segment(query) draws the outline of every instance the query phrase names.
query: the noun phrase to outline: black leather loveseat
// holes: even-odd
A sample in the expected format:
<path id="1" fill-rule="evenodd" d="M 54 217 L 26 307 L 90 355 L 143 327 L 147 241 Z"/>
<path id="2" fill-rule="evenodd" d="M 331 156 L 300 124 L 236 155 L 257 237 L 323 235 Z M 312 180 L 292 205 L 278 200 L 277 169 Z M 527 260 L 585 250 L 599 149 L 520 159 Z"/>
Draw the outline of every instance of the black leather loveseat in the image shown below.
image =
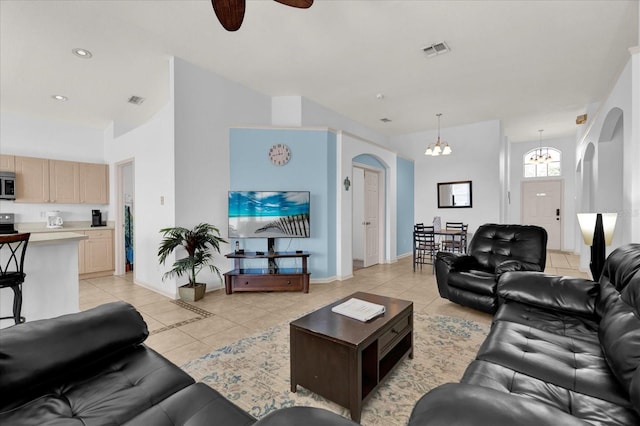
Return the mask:
<path id="1" fill-rule="evenodd" d="M 599 283 L 582 279 L 546 275 L 541 273 L 509 272 L 502 275 L 498 283 L 499 306 L 490 333 L 478 352 L 476 360 L 469 365 L 460 383 L 443 385 L 428 393 L 415 405 L 409 425 L 640 425 L 640 244 L 629 244 L 615 250 L 607 259 Z"/>
<path id="2" fill-rule="evenodd" d="M 100 306 L 94 309 L 49 320 L 29 322 L 0 330 L 0 425 L 75 425 L 82 426 L 119 425 L 162 426 L 183 425 L 188 426 L 211 425 L 277 425 L 282 426 L 302 424 L 355 425 L 351 421 L 328 411 L 307 407 L 295 407 L 278 410 L 258 421 L 205 384 L 195 382 L 188 374 L 142 343 L 148 335 L 147 326 L 138 312 L 123 301 Z"/>
<path id="3" fill-rule="evenodd" d="M 500 275 L 508 271 L 544 271 L 546 260 L 547 231 L 539 226 L 528 225 L 486 224 L 479 227 L 469 244 L 467 254 L 462 254 L 441 251 L 437 253 L 435 265 L 437 283 L 440 296 L 456 303 L 493 314 L 497 308 L 497 296 L 496 285 Z"/>

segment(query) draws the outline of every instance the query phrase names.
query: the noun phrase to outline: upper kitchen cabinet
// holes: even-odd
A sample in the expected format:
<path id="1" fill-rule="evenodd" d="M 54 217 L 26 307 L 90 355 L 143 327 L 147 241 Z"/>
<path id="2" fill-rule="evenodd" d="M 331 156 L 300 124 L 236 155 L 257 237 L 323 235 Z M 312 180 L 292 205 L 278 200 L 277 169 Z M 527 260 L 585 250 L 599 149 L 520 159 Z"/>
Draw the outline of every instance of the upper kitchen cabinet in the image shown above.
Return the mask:
<path id="1" fill-rule="evenodd" d="M 109 204 L 109 180 L 108 165 L 104 164 L 84 163 L 79 163 L 80 183 L 80 202 L 90 204 Z"/>
<path id="2" fill-rule="evenodd" d="M 0 171 L 5 172 L 15 172 L 15 156 L 11 155 L 8 155 L 0 154 Z"/>
<path id="3" fill-rule="evenodd" d="M 50 198 L 50 202 L 55 203 L 80 203 L 79 163 L 69 161 L 53 160 L 49 160 L 49 172 L 50 180 L 49 184 Z"/>
<path id="4" fill-rule="evenodd" d="M 108 165 L 102 164 L 88 163 L 15 156 L 16 180 L 16 202 L 31 203 L 51 203 L 72 204 L 76 203 L 93 204 L 108 204 L 109 200 Z"/>
<path id="5" fill-rule="evenodd" d="M 16 190 L 16 202 L 31 203 L 45 203 L 50 202 L 49 191 L 50 187 L 49 160 L 37 158 L 15 156 Z"/>

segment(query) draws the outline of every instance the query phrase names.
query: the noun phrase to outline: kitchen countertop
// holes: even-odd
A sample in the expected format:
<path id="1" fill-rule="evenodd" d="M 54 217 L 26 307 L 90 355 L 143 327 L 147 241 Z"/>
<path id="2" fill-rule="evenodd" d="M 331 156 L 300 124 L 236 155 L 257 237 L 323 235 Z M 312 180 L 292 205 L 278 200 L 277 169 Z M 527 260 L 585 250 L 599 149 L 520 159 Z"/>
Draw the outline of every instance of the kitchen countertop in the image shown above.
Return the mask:
<path id="1" fill-rule="evenodd" d="M 31 222 L 17 223 L 13 226 L 20 232 L 29 232 L 33 234 L 40 233 L 55 233 L 76 232 L 102 230 L 112 230 L 116 227 L 113 222 L 107 222 L 107 226 L 92 227 L 90 221 L 71 221 L 65 222 L 62 228 L 47 228 L 45 222 Z"/>
<path id="2" fill-rule="evenodd" d="M 87 236 L 82 234 L 66 231 L 68 232 L 35 232 L 30 235 L 28 246 L 51 244 L 63 242 L 70 242 L 83 240 L 90 238 Z"/>

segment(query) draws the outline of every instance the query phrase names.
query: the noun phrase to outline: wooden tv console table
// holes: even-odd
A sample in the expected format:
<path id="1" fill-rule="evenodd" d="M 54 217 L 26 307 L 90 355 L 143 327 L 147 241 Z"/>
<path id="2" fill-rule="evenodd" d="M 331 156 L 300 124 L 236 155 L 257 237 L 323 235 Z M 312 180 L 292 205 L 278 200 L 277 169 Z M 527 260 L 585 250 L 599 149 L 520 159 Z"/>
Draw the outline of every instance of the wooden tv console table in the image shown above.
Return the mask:
<path id="1" fill-rule="evenodd" d="M 310 274 L 307 269 L 307 260 L 311 253 L 304 252 L 259 252 L 229 253 L 224 256 L 234 260 L 234 270 L 224 273 L 226 294 L 241 291 L 298 291 L 309 292 L 309 280 Z M 283 258 L 302 258 L 302 268 L 280 268 L 275 260 Z M 242 268 L 242 261 L 247 259 L 264 259 L 268 261 L 268 268 Z"/>

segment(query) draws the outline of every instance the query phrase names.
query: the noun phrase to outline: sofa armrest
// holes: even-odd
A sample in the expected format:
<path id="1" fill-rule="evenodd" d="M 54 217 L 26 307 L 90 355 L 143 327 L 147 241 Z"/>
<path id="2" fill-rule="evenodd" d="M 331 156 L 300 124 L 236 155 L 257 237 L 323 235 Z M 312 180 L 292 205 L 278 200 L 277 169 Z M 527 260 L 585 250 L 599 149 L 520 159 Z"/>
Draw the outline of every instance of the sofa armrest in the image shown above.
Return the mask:
<path id="1" fill-rule="evenodd" d="M 436 261 L 441 263 L 447 266 L 450 271 L 468 270 L 481 267 L 477 260 L 473 256 L 443 251 L 437 252 L 437 257 Z"/>
<path id="2" fill-rule="evenodd" d="M 519 260 L 512 259 L 503 262 L 497 265 L 495 269 L 496 275 L 500 275 L 506 272 L 519 271 L 542 272 L 542 267 L 538 264 L 532 263 Z"/>
<path id="3" fill-rule="evenodd" d="M 500 304 L 505 300 L 517 301 L 539 307 L 585 315 L 595 315 L 596 298 L 601 286 L 596 282 L 580 278 L 558 276 L 535 272 L 506 272 L 499 278 L 497 287 Z"/>
<path id="4" fill-rule="evenodd" d="M 435 388 L 422 397 L 415 405 L 407 426 L 420 426 L 424 425 L 435 426 L 480 426 L 484 425 L 551 426 L 561 425 L 566 426 L 586 426 L 590 424 L 554 407 L 532 399 L 480 386 L 460 383 L 448 383 Z"/>
<path id="5" fill-rule="evenodd" d="M 83 312 L 65 315 L 56 318 L 23 323 L 0 330 L 0 394 L 9 395 L 13 398 L 59 383 L 74 370 L 125 349 L 142 343 L 148 336 L 147 326 L 142 317 L 133 306 L 124 302 L 112 302 Z"/>

